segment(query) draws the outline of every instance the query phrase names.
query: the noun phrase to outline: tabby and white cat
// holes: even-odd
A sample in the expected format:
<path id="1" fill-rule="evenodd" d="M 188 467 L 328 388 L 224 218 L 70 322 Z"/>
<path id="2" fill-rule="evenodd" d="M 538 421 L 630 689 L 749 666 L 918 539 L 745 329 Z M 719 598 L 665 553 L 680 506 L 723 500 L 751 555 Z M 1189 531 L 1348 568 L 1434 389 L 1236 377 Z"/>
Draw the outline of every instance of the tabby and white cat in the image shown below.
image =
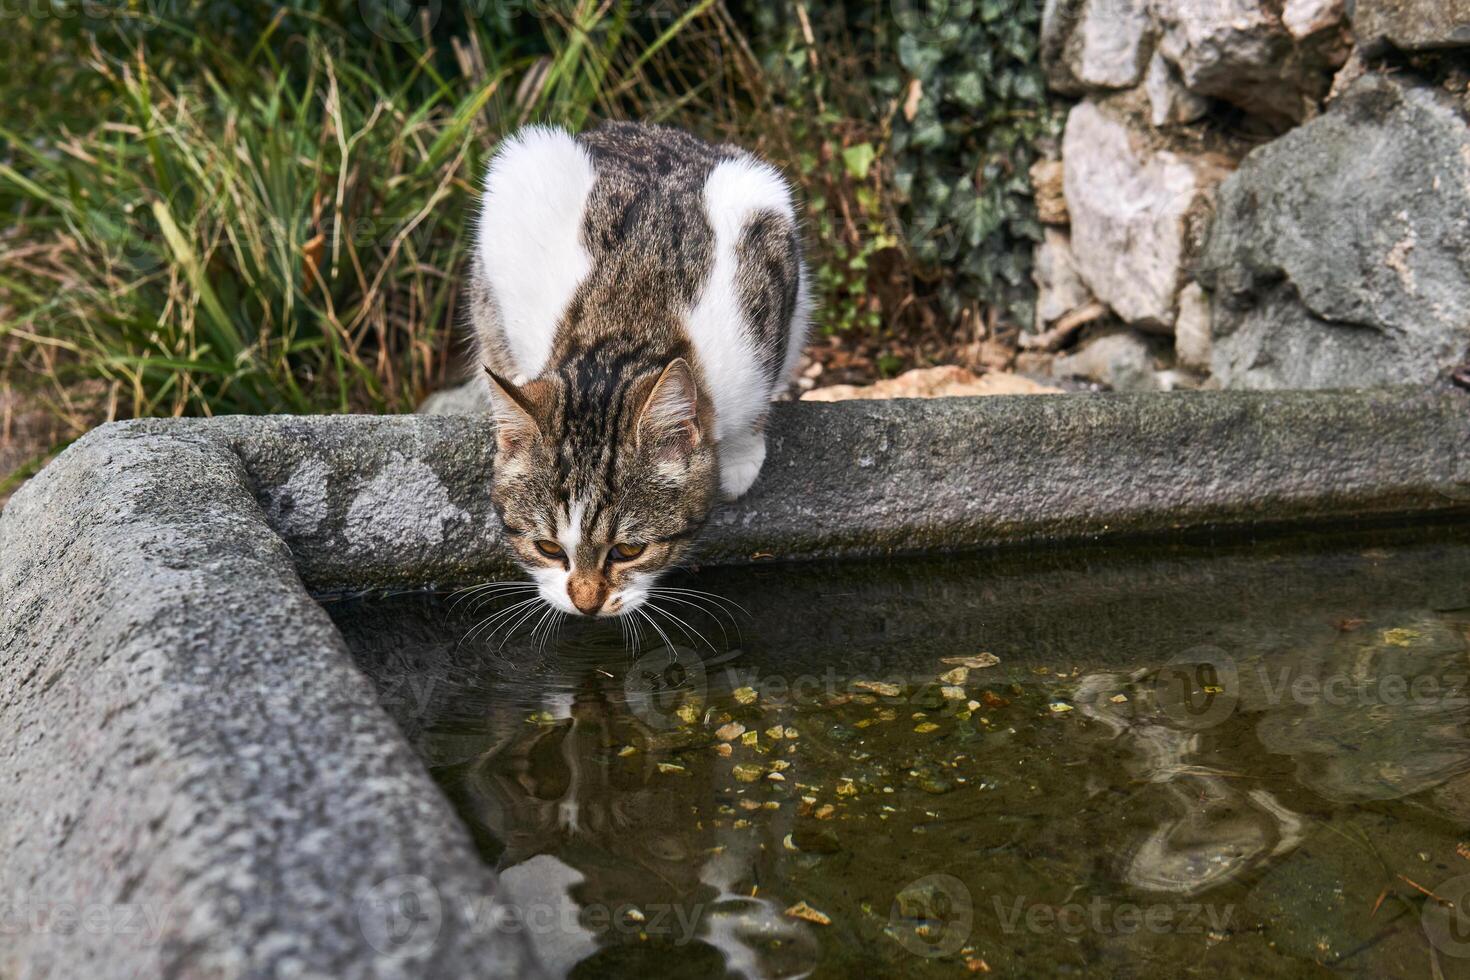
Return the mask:
<path id="1" fill-rule="evenodd" d="M 766 457 L 763 427 L 770 401 L 787 386 L 805 339 L 810 304 L 791 189 L 775 169 L 734 145 L 712 146 L 676 128 L 611 122 L 575 137 L 558 129 L 531 127 L 504 141 L 488 168 L 470 286 L 470 314 L 497 421 L 498 449 L 491 495 L 515 554 L 537 583 L 545 601 L 564 612 L 616 617 L 640 606 L 656 576 L 683 555 L 717 498 L 734 499 L 751 487 Z"/>

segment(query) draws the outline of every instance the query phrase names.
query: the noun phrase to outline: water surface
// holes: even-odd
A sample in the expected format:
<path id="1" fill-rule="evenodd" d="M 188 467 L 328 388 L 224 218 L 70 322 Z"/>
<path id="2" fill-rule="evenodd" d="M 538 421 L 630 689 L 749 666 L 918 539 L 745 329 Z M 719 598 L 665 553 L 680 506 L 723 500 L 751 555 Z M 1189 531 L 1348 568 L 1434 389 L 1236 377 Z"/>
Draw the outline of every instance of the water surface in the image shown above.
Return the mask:
<path id="1" fill-rule="evenodd" d="M 516 599 L 418 593 L 327 602 L 354 653 L 517 902 L 543 914 L 534 936 L 555 971 L 582 977 L 864 976 L 1470 976 L 1470 588 L 1470 528 L 1440 528 L 1259 542 L 1017 553 L 934 560 L 769 566 L 694 574 L 670 586 L 708 591 L 746 610 L 677 592 L 635 649 L 617 623 L 565 623 L 557 634 L 475 628 Z"/>

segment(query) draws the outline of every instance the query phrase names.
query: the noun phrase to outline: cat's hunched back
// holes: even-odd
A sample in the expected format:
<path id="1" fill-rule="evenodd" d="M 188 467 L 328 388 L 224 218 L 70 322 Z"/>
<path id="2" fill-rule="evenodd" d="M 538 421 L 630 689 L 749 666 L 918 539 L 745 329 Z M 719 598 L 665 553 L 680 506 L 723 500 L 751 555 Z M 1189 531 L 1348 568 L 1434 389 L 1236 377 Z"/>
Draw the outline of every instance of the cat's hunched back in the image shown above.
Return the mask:
<path id="1" fill-rule="evenodd" d="M 509 504 L 533 538 L 517 550 L 550 593 L 575 592 L 576 556 L 562 562 L 568 582 L 546 572 L 547 550 L 573 553 L 591 539 L 608 548 L 632 533 L 618 523 L 588 521 L 591 513 L 672 508 L 683 515 L 678 534 L 693 534 L 717 488 L 728 499 L 744 494 L 758 474 L 766 454 L 763 426 L 771 399 L 788 385 L 805 339 L 809 303 L 795 207 L 789 186 L 774 168 L 734 145 L 712 145 L 678 129 L 633 123 L 608 123 L 576 137 L 557 129 L 530 126 L 504 141 L 490 164 L 471 268 L 470 309 L 478 351 L 501 425 L 502 459 L 496 464 L 497 505 Z M 658 426 L 687 433 L 689 455 L 672 459 L 669 438 L 639 437 Z M 660 458 L 634 465 L 631 457 L 654 443 L 665 447 Z M 656 532 L 645 518 L 639 533 L 650 540 Z"/>

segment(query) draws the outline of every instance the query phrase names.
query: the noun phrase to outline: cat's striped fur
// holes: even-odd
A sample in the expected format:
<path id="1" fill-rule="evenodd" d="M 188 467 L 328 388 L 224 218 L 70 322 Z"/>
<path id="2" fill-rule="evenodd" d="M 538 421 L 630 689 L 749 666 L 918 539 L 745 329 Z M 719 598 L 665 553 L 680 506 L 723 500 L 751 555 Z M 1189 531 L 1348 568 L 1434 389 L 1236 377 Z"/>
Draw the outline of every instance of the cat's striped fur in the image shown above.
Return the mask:
<path id="1" fill-rule="evenodd" d="M 713 146 L 677 129 L 612 122 L 576 137 L 559 130 L 532 127 L 507 140 L 490 164 L 472 271 L 470 301 L 475 334 L 498 420 L 499 445 L 493 493 L 513 547 L 551 605 L 568 612 L 618 616 L 643 602 L 655 575 L 682 555 L 719 493 L 733 499 L 750 487 L 765 460 L 763 425 L 771 398 L 786 387 L 805 338 L 808 301 L 795 210 L 788 185 L 773 168 L 732 145 Z"/>

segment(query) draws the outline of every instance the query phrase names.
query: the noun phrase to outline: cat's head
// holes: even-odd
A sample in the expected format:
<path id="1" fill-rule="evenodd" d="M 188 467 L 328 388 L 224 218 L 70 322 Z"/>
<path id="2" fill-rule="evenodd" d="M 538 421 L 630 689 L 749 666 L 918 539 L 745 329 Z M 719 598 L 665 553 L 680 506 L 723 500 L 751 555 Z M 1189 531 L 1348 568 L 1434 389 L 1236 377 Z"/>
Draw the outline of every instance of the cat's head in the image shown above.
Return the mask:
<path id="1" fill-rule="evenodd" d="M 710 436 L 712 409 L 699 391 L 691 365 L 681 357 L 631 383 L 613 386 L 553 373 L 519 386 L 487 369 L 497 428 L 497 452 L 491 496 L 515 557 L 537 583 L 543 600 L 566 613 L 617 617 L 643 604 L 656 577 L 684 554 L 711 508 L 719 482 L 718 462 Z"/>

